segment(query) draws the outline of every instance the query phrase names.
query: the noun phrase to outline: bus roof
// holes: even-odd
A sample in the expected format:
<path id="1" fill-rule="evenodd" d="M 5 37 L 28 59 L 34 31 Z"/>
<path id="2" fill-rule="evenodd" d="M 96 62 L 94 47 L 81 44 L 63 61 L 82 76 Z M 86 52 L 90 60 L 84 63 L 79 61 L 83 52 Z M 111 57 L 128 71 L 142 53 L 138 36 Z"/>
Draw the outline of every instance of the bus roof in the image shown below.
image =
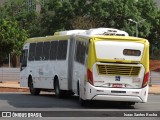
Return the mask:
<path id="1" fill-rule="evenodd" d="M 86 30 L 67 30 L 69 31 L 65 31 L 55 32 L 54 35 L 67 35 L 80 34 L 86 34 Z"/>
<path id="2" fill-rule="evenodd" d="M 129 36 L 127 32 L 120 30 L 112 28 L 92 28 L 94 29 L 84 30 L 72 30 L 56 32 L 55 33 L 53 36 L 40 37 L 30 38 L 26 41 L 26 43 L 39 42 L 47 41 L 58 40 L 64 40 L 68 39 L 72 36 L 74 35 L 79 37 L 86 38 L 84 37 L 91 38 L 97 38 L 94 40 L 100 40 L 104 39 L 109 40 L 124 40 L 133 41 L 131 40 L 138 41 L 145 41 L 145 39 L 136 37 L 133 37 Z"/>
<path id="3" fill-rule="evenodd" d="M 47 41 L 58 40 L 62 40 L 69 39 L 71 35 L 65 35 L 61 36 L 50 36 L 40 37 L 30 38 L 25 42 L 27 43 L 40 42 Z"/>
<path id="4" fill-rule="evenodd" d="M 128 36 L 130 35 L 126 32 L 122 30 L 111 28 L 91 28 L 93 29 L 85 30 L 71 30 L 63 31 L 55 32 L 54 35 L 70 35 L 77 34 L 75 35 L 79 34 L 83 35 L 81 34 L 86 35 L 84 34 L 89 35 L 108 35 L 123 36 Z"/>
<path id="5" fill-rule="evenodd" d="M 77 37 L 82 38 L 90 39 L 91 38 L 97 41 L 100 40 L 121 40 L 134 41 L 138 41 L 136 42 L 140 41 L 143 42 L 147 40 L 143 38 L 134 37 L 130 36 L 120 36 L 104 35 L 76 35 Z M 26 43 L 41 42 L 47 41 L 60 40 L 65 40 L 71 38 L 72 35 L 63 35 L 59 36 L 51 36 L 41 37 L 29 38 L 26 42 Z"/>
<path id="6" fill-rule="evenodd" d="M 86 30 L 86 34 L 89 35 L 108 35 L 121 36 L 128 36 L 130 35 L 126 32 L 125 31 L 112 28 L 94 28 L 92 29 Z"/>
<path id="7" fill-rule="evenodd" d="M 130 36 L 120 36 L 106 35 L 77 35 L 77 37 L 84 38 L 90 38 L 96 40 L 94 41 L 103 40 L 121 40 L 134 41 L 143 41 L 144 42 L 148 39 L 136 37 Z"/>

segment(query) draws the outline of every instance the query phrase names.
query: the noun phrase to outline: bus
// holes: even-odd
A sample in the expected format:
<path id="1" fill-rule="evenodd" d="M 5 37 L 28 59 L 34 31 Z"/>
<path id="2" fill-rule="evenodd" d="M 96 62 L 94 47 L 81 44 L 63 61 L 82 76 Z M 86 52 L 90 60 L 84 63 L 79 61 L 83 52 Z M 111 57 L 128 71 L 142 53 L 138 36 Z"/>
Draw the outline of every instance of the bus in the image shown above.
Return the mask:
<path id="1" fill-rule="evenodd" d="M 121 30 L 110 28 L 93 28 L 95 29 L 83 30 L 73 30 L 56 32 L 53 36 L 31 38 L 27 40 L 23 47 L 20 77 L 20 83 L 21 87 L 29 87 L 30 93 L 33 95 L 39 95 L 41 91 L 45 90 L 50 91 L 55 91 L 55 95 L 60 98 L 66 95 L 71 95 L 75 94 L 79 96 L 79 100 L 82 105 L 85 105 L 87 101 L 97 100 L 110 101 L 115 101 L 124 103 L 128 105 L 133 105 L 136 103 L 143 103 L 147 102 L 148 94 L 149 68 L 149 44 L 148 40 L 141 38 L 129 36 L 127 32 Z"/>

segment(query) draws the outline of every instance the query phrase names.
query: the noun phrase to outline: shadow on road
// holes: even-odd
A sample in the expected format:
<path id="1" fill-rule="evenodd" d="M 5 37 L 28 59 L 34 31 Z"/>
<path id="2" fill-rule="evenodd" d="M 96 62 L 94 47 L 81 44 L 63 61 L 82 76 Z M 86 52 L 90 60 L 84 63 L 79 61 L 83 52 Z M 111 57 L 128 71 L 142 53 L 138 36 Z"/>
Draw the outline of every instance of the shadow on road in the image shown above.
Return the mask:
<path id="1" fill-rule="evenodd" d="M 88 103 L 85 107 L 85 108 L 96 109 L 135 109 L 134 106 L 132 106 L 119 102 L 104 101 L 92 101 Z"/>
<path id="2" fill-rule="evenodd" d="M 73 102 L 74 103 L 75 103 L 82 108 L 86 108 L 97 109 L 105 109 L 103 108 L 108 109 L 135 109 L 134 106 L 131 106 L 121 102 L 106 101 L 88 101 L 86 105 L 84 106 L 80 106 L 79 100 L 78 96 L 74 96 L 66 97 L 60 99 L 56 98 L 56 97 L 55 95 L 49 96 L 51 95 L 41 94 L 41 96 L 50 97 L 54 98 L 53 97 L 55 98 L 53 99 L 63 100 L 64 102 L 69 101 Z"/>
<path id="3" fill-rule="evenodd" d="M 135 109 L 134 106 L 132 106 L 124 105 L 118 102 L 94 101 L 88 102 L 87 106 L 83 107 L 80 104 L 78 98 L 78 96 L 73 96 L 65 98 L 60 99 L 56 98 L 56 96 L 55 95 L 51 93 L 47 94 L 45 93 L 38 96 L 34 96 L 27 93 L 2 93 L 4 94 L 0 94 L 0 102 L 3 101 L 7 101 L 5 102 L 4 102 L 4 106 L 11 107 L 11 106 L 17 108 L 58 108 L 75 109 L 110 109 Z"/>

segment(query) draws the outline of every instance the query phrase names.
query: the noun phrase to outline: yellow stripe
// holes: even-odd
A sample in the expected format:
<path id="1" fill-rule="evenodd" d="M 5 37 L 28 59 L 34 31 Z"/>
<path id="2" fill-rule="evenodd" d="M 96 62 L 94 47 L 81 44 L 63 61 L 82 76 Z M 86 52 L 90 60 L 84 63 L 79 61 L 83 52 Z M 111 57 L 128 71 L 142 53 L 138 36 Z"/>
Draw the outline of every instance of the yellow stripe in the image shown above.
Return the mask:
<path id="1" fill-rule="evenodd" d="M 59 40 L 66 40 L 70 38 L 70 36 L 68 35 L 64 35 L 66 36 L 52 36 L 40 37 L 30 38 L 25 42 L 27 43 L 40 42 L 48 41 Z"/>
<path id="2" fill-rule="evenodd" d="M 88 61 L 88 70 L 89 68 L 91 72 L 92 71 L 92 67 L 95 62 L 113 62 L 122 63 L 120 62 L 125 63 L 140 63 L 144 65 L 146 71 L 145 72 L 146 74 L 149 70 L 149 44 L 148 40 L 142 38 L 123 36 L 89 36 L 91 37 L 90 42 L 89 48 Z M 95 44 L 93 44 L 97 41 L 105 41 L 103 40 L 110 41 L 126 42 L 135 42 L 144 44 L 144 49 L 141 61 L 140 62 L 136 61 L 126 60 L 118 60 L 106 59 L 102 59 L 96 58 L 95 48 Z"/>

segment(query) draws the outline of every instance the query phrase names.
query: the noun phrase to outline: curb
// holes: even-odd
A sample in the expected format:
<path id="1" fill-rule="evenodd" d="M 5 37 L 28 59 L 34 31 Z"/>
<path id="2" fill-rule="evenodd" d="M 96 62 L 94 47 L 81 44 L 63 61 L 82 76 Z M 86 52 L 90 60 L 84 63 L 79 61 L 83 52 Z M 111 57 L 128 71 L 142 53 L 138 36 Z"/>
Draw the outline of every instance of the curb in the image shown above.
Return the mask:
<path id="1" fill-rule="evenodd" d="M 148 94 L 160 95 L 160 93 L 149 92 Z"/>
<path id="2" fill-rule="evenodd" d="M 13 87 L 6 87 L 0 86 L 0 92 L 29 92 L 29 89 L 27 88 Z M 160 95 L 160 93 L 154 92 L 150 91 L 152 92 L 148 92 L 148 94 Z"/>
<path id="3" fill-rule="evenodd" d="M 13 87 L 0 87 L 0 92 L 29 92 L 29 89 L 25 88 L 21 88 Z"/>

